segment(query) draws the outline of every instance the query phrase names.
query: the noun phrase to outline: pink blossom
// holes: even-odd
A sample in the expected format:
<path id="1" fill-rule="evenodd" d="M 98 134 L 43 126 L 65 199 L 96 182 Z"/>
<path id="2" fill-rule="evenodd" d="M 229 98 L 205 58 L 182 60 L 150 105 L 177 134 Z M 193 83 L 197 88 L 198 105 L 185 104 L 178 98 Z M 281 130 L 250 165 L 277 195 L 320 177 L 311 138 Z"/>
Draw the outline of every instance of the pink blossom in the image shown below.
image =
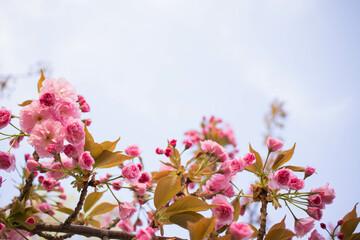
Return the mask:
<path id="1" fill-rule="evenodd" d="M 79 166 L 83 169 L 85 169 L 90 171 L 92 167 L 92 166 L 95 162 L 89 151 L 86 151 L 82 153 L 79 158 Z"/>
<path id="2" fill-rule="evenodd" d="M 136 182 L 140 177 L 140 173 L 141 173 L 137 165 L 132 163 L 129 163 L 124 167 L 122 171 L 122 175 L 125 179 L 126 182 L 132 184 Z"/>
<path id="3" fill-rule="evenodd" d="M 240 223 L 232 222 L 229 229 L 230 234 L 234 240 L 246 240 L 250 239 L 254 232 L 252 228 L 246 223 Z"/>
<path id="4" fill-rule="evenodd" d="M 295 231 L 297 235 L 302 236 L 306 234 L 312 230 L 314 226 L 314 219 L 310 217 L 306 217 L 308 218 L 297 219 L 295 222 Z"/>
<path id="5" fill-rule="evenodd" d="M 167 150 L 166 148 L 164 153 L 166 157 L 170 157 L 172 154 L 173 150 L 171 148 L 167 148 Z"/>
<path id="6" fill-rule="evenodd" d="M 316 169 L 311 167 L 307 167 L 305 170 L 305 178 L 309 177 L 315 173 Z"/>
<path id="7" fill-rule="evenodd" d="M 234 176 L 237 172 L 241 172 L 245 169 L 245 165 L 243 159 L 239 158 L 235 158 L 231 160 L 230 161 L 230 165 L 233 173 L 235 173 Z"/>
<path id="8" fill-rule="evenodd" d="M 57 181 L 53 178 L 46 178 L 43 182 L 43 186 L 45 190 L 50 191 L 55 187 Z"/>
<path id="9" fill-rule="evenodd" d="M 62 194 L 58 196 L 63 200 L 66 200 L 67 196 L 66 194 Z"/>
<path id="10" fill-rule="evenodd" d="M 154 234 L 154 230 L 150 227 L 148 227 L 144 230 L 145 229 L 141 229 L 137 232 L 136 237 L 137 240 L 151 240 Z"/>
<path id="11" fill-rule="evenodd" d="M 40 165 L 39 163 L 33 160 L 27 160 L 27 171 L 29 172 L 36 171 Z"/>
<path id="12" fill-rule="evenodd" d="M 236 140 L 234 134 L 234 132 L 230 124 L 226 124 L 226 129 L 223 133 L 225 137 L 226 136 L 231 144 L 235 147 L 236 145 Z"/>
<path id="13" fill-rule="evenodd" d="M 286 168 L 279 170 L 274 173 L 270 174 L 268 177 L 270 181 L 269 182 L 269 188 L 272 190 L 274 190 L 278 188 L 288 190 L 289 188 L 290 179 L 294 176 L 292 171 L 289 169 L 284 169 Z"/>
<path id="14" fill-rule="evenodd" d="M 42 183 L 44 180 L 44 176 L 39 176 L 38 179 L 39 183 Z"/>
<path id="15" fill-rule="evenodd" d="M 30 104 L 22 108 L 20 112 L 20 119 L 19 119 L 21 130 L 28 134 L 30 134 L 35 125 L 43 120 L 48 119 L 52 119 L 53 114 L 52 113 L 52 109 L 47 107 L 42 106 L 38 100 L 34 101 Z"/>
<path id="16" fill-rule="evenodd" d="M 316 207 L 308 207 L 307 211 L 308 215 L 316 220 L 320 220 L 322 218 L 322 214 L 323 214 L 321 209 Z"/>
<path id="17" fill-rule="evenodd" d="M 47 107 L 51 107 L 54 106 L 56 99 L 54 94 L 52 93 L 44 93 L 40 96 L 39 100 L 41 104 Z"/>
<path id="18" fill-rule="evenodd" d="M 184 146 L 185 144 L 185 149 L 188 149 L 193 146 L 193 142 L 189 139 L 185 139 L 183 142 Z"/>
<path id="19" fill-rule="evenodd" d="M 86 121 L 86 126 L 90 126 L 92 122 L 92 120 L 93 119 L 90 118 L 86 119 L 85 123 Z"/>
<path id="20" fill-rule="evenodd" d="M 64 125 L 65 125 L 69 117 L 76 119 L 80 118 L 81 114 L 78 103 L 70 101 L 66 101 L 64 100 L 57 103 L 56 102 L 54 114 L 55 119 L 59 121 Z"/>
<path id="21" fill-rule="evenodd" d="M 185 135 L 187 135 L 190 139 L 193 144 L 194 142 L 194 144 L 199 142 L 200 140 L 201 142 L 201 138 L 199 134 L 199 133 L 193 130 L 190 131 L 186 132 L 185 131 Z"/>
<path id="22" fill-rule="evenodd" d="M 26 221 L 27 224 L 30 225 L 34 225 L 35 224 L 35 220 L 34 217 L 29 217 Z"/>
<path id="23" fill-rule="evenodd" d="M 175 147 L 176 147 L 177 141 L 178 140 L 172 139 L 169 143 L 170 146 Z"/>
<path id="24" fill-rule="evenodd" d="M 212 204 L 221 206 L 212 208 L 213 215 L 216 217 L 215 224 L 215 230 L 217 230 L 226 225 L 228 225 L 232 222 L 233 218 L 234 207 L 228 202 L 225 196 L 217 194 L 212 200 Z"/>
<path id="25" fill-rule="evenodd" d="M 233 189 L 233 185 L 229 183 L 223 188 L 223 189 L 221 193 L 226 196 L 230 198 L 234 196 L 235 194 L 234 190 Z"/>
<path id="26" fill-rule="evenodd" d="M 274 138 L 268 137 L 267 140 L 267 146 L 270 152 L 271 150 L 271 152 L 281 150 L 284 144 L 283 142 L 279 140 Z"/>
<path id="27" fill-rule="evenodd" d="M 83 112 L 90 112 L 90 106 L 86 101 L 81 104 L 80 105 L 80 110 Z"/>
<path id="28" fill-rule="evenodd" d="M 136 183 L 132 186 L 134 186 L 135 190 L 136 193 L 141 196 L 141 195 L 145 194 L 146 190 L 146 184 L 144 183 Z"/>
<path id="29" fill-rule="evenodd" d="M 251 153 L 247 153 L 244 157 L 243 160 L 246 164 L 246 166 L 252 165 L 255 164 L 256 161 L 255 154 Z"/>
<path id="30" fill-rule="evenodd" d="M 322 187 L 318 188 L 315 189 L 310 192 L 319 192 L 320 196 L 321 196 L 322 200 L 325 204 L 331 204 L 333 201 L 335 197 L 335 192 L 333 188 L 329 188 L 329 183 L 328 183 Z"/>
<path id="31" fill-rule="evenodd" d="M 289 185 L 290 189 L 295 190 L 300 190 L 304 188 L 304 182 L 303 180 L 298 178 L 294 175 L 290 180 Z"/>
<path id="32" fill-rule="evenodd" d="M 212 155 L 219 158 L 221 162 L 223 162 L 228 159 L 228 155 L 226 151 L 222 146 L 215 142 L 211 140 L 206 140 L 201 142 L 200 141 L 201 147 L 201 149 L 206 153 Z"/>
<path id="33" fill-rule="evenodd" d="M 70 117 L 67 122 L 65 128 L 65 133 L 66 133 L 65 137 L 68 142 L 73 144 L 77 144 L 82 141 L 84 141 L 85 135 L 84 127 L 84 123 L 79 119 L 75 119 L 71 117 Z"/>
<path id="34" fill-rule="evenodd" d="M 138 180 L 139 183 L 143 183 L 147 184 L 148 187 L 150 185 L 151 175 L 147 172 L 143 172 Z"/>
<path id="35" fill-rule="evenodd" d="M 81 155 L 83 151 L 83 144 L 79 144 L 75 145 L 71 144 L 69 144 L 65 146 L 64 151 L 64 152 L 67 157 L 77 159 L 79 155 Z"/>
<path id="36" fill-rule="evenodd" d="M 135 230 L 133 225 L 132 224 L 129 220 L 123 221 L 125 220 L 121 220 L 117 225 L 121 230 L 128 232 L 134 232 L 134 230 Z"/>
<path id="37" fill-rule="evenodd" d="M 24 137 L 22 136 L 19 137 L 18 135 L 17 137 L 15 137 L 11 139 L 9 144 L 14 148 L 19 148 L 19 145 L 21 141 L 22 141 Z"/>
<path id="38" fill-rule="evenodd" d="M 53 93 L 57 101 L 58 100 L 67 100 L 75 102 L 78 100 L 75 87 L 69 82 L 62 78 L 57 79 L 57 80 L 53 78 L 50 78 L 43 81 L 42 86 L 40 90 L 41 93 Z"/>
<path id="39" fill-rule="evenodd" d="M 4 232 L 6 230 L 6 226 L 2 223 L 0 223 L 0 233 Z"/>
<path id="40" fill-rule="evenodd" d="M 115 190 L 120 190 L 123 184 L 123 182 L 119 179 L 117 180 L 116 180 L 112 182 L 113 188 Z M 104 182 L 108 181 L 106 180 L 108 179 L 104 179 L 105 181 Z"/>
<path id="41" fill-rule="evenodd" d="M 308 200 L 310 204 L 310 206 L 315 207 L 322 209 L 326 208 L 325 207 L 325 205 L 320 194 L 315 194 L 310 196 L 309 196 Z"/>
<path id="42" fill-rule="evenodd" d="M 0 151 L 0 169 L 2 169 L 6 171 L 6 172 L 10 172 L 15 170 L 15 157 L 14 155 L 9 153 L 10 152 L 4 152 Z"/>
<path id="43" fill-rule="evenodd" d="M 135 206 L 130 203 L 126 202 L 119 204 L 119 216 L 121 220 L 125 220 L 131 217 L 137 210 Z"/>
<path id="44" fill-rule="evenodd" d="M 44 202 L 38 206 L 38 209 L 43 212 L 48 212 L 52 209 L 49 203 L 45 202 Z"/>
<path id="45" fill-rule="evenodd" d="M 1 107 L 0 112 L 0 129 L 2 129 L 6 127 L 11 121 L 11 111 L 3 107 Z"/>
<path id="46" fill-rule="evenodd" d="M 49 119 L 50 120 L 45 120 L 36 125 L 32 131 L 30 136 L 28 139 L 28 143 L 33 146 L 34 146 L 36 151 L 40 157 L 49 157 L 53 156 L 45 150 L 52 144 L 54 145 L 57 153 L 61 152 L 64 148 L 63 143 L 65 135 L 63 126 L 59 122 Z"/>
<path id="47" fill-rule="evenodd" d="M 138 156 L 142 153 L 141 152 L 138 146 L 136 145 L 130 145 L 132 146 L 128 146 L 125 150 L 125 153 L 130 156 Z"/>
<path id="48" fill-rule="evenodd" d="M 215 174 L 211 176 L 210 183 L 210 189 L 215 192 L 219 192 L 225 185 L 225 184 L 229 183 L 229 179 L 224 176 L 225 175 L 219 174 Z"/>
<path id="49" fill-rule="evenodd" d="M 157 152 L 155 153 L 159 155 L 164 154 L 164 150 L 160 149 L 161 148 L 156 148 L 155 152 Z"/>
<path id="50" fill-rule="evenodd" d="M 311 235 L 308 240 L 325 240 L 325 238 L 321 235 L 319 234 L 317 230 L 314 230 L 311 234 Z"/>

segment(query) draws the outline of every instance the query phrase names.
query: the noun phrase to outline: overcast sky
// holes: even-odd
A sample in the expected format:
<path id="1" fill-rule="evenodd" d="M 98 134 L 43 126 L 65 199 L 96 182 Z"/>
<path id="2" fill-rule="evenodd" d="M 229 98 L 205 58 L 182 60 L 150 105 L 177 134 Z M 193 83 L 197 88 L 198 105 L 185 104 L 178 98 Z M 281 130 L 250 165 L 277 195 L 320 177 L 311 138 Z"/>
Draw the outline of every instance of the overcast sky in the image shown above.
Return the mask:
<path id="1" fill-rule="evenodd" d="M 85 115 L 93 119 L 91 130 L 97 141 L 114 140 L 121 135 L 120 150 L 131 144 L 138 144 L 143 151 L 146 167 L 155 171 L 159 165 L 154 149 L 159 146 L 164 147 L 167 139 L 174 138 L 182 140 L 184 131 L 199 127 L 202 115 L 214 115 L 222 118 L 233 126 L 241 153 L 246 153 L 249 142 L 265 156 L 266 152 L 262 145 L 265 126 L 263 119 L 271 101 L 275 98 L 285 101 L 285 108 L 288 113 L 284 130 L 279 133 L 285 140 L 285 148 L 289 148 L 296 142 L 296 150 L 291 165 L 314 166 L 319 174 L 306 181 L 306 190 L 321 186 L 328 182 L 336 189 L 337 197 L 332 205 L 328 205 L 322 221 L 335 223 L 360 200 L 360 129 L 359 125 L 360 109 L 360 1 L 314 1 L 310 0 L 294 1 L 180 1 L 173 0 L 131 1 L 0 1 L 0 74 L 19 74 L 25 72 L 38 61 L 45 61 L 51 64 L 53 77 L 64 77 L 75 85 L 79 93 L 83 94 L 91 106 L 91 112 Z M 15 114 L 20 111 L 15 104 L 36 97 L 36 78 L 21 78 L 13 83 L 10 97 L 0 99 L 2 106 L 12 107 Z M 5 191 L 12 191 L 12 181 L 7 181 L 0 190 L 2 204 Z M 238 183 L 245 188 L 252 180 L 246 175 L 239 176 Z M 275 221 L 287 213 L 291 229 L 293 222 L 289 212 L 280 210 L 278 216 L 270 220 Z M 15 150 L 18 159 L 22 159 L 23 151 Z M 1 150 L 7 150 L 7 143 L 0 143 Z M 0 171 L 4 178 L 17 178 Z M 173 230 L 166 230 L 166 234 L 173 234 Z"/>

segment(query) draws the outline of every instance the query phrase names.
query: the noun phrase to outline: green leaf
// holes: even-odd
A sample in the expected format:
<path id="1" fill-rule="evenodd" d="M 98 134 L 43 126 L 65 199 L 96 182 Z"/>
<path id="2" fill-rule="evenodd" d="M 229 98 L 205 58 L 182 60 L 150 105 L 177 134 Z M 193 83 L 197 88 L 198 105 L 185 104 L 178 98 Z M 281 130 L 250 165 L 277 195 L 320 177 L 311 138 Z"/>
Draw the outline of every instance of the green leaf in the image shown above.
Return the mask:
<path id="1" fill-rule="evenodd" d="M 106 150 L 101 153 L 101 155 L 96 159 L 95 160 L 95 164 L 92 166 L 95 168 L 110 168 L 118 165 L 122 163 L 127 160 L 133 159 L 135 157 L 121 154 L 117 152 L 111 152 Z"/>
<path id="2" fill-rule="evenodd" d="M 154 204 L 157 209 L 161 207 L 173 198 L 178 192 L 182 190 L 181 181 L 182 176 L 178 176 L 170 176 L 164 177 L 160 179 L 157 185 L 154 196 Z"/>
<path id="3" fill-rule="evenodd" d="M 184 212 L 170 216 L 169 221 L 183 228 L 187 229 L 188 222 L 195 223 L 199 221 L 204 218 L 202 215 L 195 212 Z"/>
<path id="4" fill-rule="evenodd" d="M 232 200 L 231 204 L 234 208 L 234 214 L 233 212 L 234 217 L 233 221 L 236 222 L 238 220 L 240 213 L 241 207 L 239 198 L 236 198 Z"/>
<path id="5" fill-rule="evenodd" d="M 114 208 L 118 206 L 119 205 L 115 205 L 107 202 L 104 202 L 100 204 L 95 207 L 90 213 L 87 217 L 90 217 L 103 214 L 109 212 L 114 209 Z"/>
<path id="6" fill-rule="evenodd" d="M 42 68 L 41 70 L 41 76 L 38 82 L 38 86 L 37 84 L 38 89 L 38 93 L 40 93 L 40 90 L 42 86 L 42 84 L 45 79 Z"/>
<path id="7" fill-rule="evenodd" d="M 23 107 L 28 105 L 32 103 L 33 100 L 27 100 L 22 103 L 17 105 Z"/>
<path id="8" fill-rule="evenodd" d="M 348 220 L 341 225 L 340 232 L 344 234 L 345 238 L 345 239 L 353 234 L 353 233 L 358 225 L 360 221 L 360 218 L 355 218 Z"/>
<path id="9" fill-rule="evenodd" d="M 184 212 L 192 211 L 191 212 L 205 211 L 215 206 L 211 205 L 210 205 L 194 196 L 186 196 L 182 198 L 181 198 L 168 207 L 165 212 L 165 217 L 169 217 L 172 215 Z"/>
<path id="10" fill-rule="evenodd" d="M 102 142 L 101 145 L 103 150 L 107 150 L 111 152 L 113 152 L 115 149 L 117 144 L 120 139 L 120 137 L 115 141 L 114 142 L 108 141 Z"/>
<path id="11" fill-rule="evenodd" d="M 342 220 L 345 222 L 352 219 L 357 218 L 357 214 L 356 209 L 358 203 L 356 203 L 353 209 L 349 213 L 344 216 Z"/>
<path id="12" fill-rule="evenodd" d="M 296 236 L 296 234 L 289 230 L 284 228 L 276 228 L 278 229 L 269 230 L 269 231 L 266 235 L 264 240 L 286 240 L 295 236 Z"/>
<path id="13" fill-rule="evenodd" d="M 258 168 L 261 172 L 263 167 L 262 159 L 259 153 L 252 148 L 250 142 L 249 145 L 249 151 L 254 154 L 255 154 L 256 162 L 256 163 L 245 168 L 251 171 L 256 173 L 257 172 L 259 171 L 257 169 Z M 257 168 L 255 167 L 256 164 Z"/>
<path id="14" fill-rule="evenodd" d="M 293 147 L 291 149 L 283 151 L 279 153 L 278 154 L 275 160 L 271 169 L 274 171 L 287 162 L 291 159 L 294 153 L 295 148 L 296 144 L 296 142 Z"/>
<path id="15" fill-rule="evenodd" d="M 91 210 L 91 207 L 95 205 L 98 200 L 103 196 L 103 194 L 105 191 L 101 192 L 93 192 L 88 195 L 85 200 L 84 205 L 84 210 L 85 214 L 90 208 Z"/>
<path id="16" fill-rule="evenodd" d="M 187 227 L 190 233 L 190 236 L 191 240 L 202 240 L 209 234 L 213 231 L 215 223 L 215 217 L 211 217 L 213 218 L 204 218 L 194 223 L 188 222 L 188 223 Z"/>

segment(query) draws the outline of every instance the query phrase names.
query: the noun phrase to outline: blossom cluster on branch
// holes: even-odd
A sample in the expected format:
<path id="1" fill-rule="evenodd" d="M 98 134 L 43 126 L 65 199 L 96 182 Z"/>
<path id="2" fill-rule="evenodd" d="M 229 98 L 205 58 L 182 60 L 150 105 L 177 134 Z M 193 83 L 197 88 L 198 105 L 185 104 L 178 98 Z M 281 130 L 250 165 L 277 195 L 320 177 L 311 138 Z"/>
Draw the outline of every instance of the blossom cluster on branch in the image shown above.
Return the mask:
<path id="1" fill-rule="evenodd" d="M 0 210 L 0 233 L 2 238 L 7 239 L 28 238 L 35 234 L 47 239 L 65 239 L 76 235 L 91 236 L 103 239 L 179 239 L 175 237 L 164 237 L 164 225 L 173 224 L 188 230 L 191 240 L 212 239 L 226 239 L 243 240 L 255 238 L 269 240 L 273 239 L 286 240 L 295 237 L 301 237 L 311 232 L 310 240 L 325 239 L 317 230 L 313 230 L 315 221 L 320 221 L 326 205 L 331 204 L 335 197 L 335 191 L 329 184 L 310 190 L 306 190 L 306 180 L 315 172 L 315 168 L 286 165 L 294 155 L 295 145 L 287 150 L 282 150 L 285 144 L 277 138 L 268 137 L 266 142 L 268 151 L 264 162 L 260 154 L 249 145 L 249 152 L 240 155 L 231 125 L 222 126 L 222 120 L 214 117 L 203 118 L 200 131 L 192 130 L 185 133 L 186 138 L 181 144 L 175 139 L 166 142 L 166 147 L 158 147 L 154 152 L 163 158 L 160 170 L 152 173 L 145 171 L 140 148 L 136 145 L 128 146 L 123 152 L 115 150 L 119 140 L 97 143 L 88 130 L 92 120 L 82 118 L 82 113 L 90 111 L 90 107 L 83 96 L 77 94 L 75 87 L 63 78 L 45 78 L 42 74 L 38 84 L 39 99 L 22 102 L 19 117 L 3 106 L 0 110 L 0 128 L 1 140 L 8 140 L 10 144 L 8 151 L 0 151 L 0 169 L 10 172 L 15 170 L 16 158 L 11 152 L 12 148 L 18 148 L 24 139 L 34 148 L 33 155 L 25 154 L 26 165 L 23 170 L 23 183 L 19 186 L 20 194 Z M 325 229 L 331 238 L 355 240 L 360 238 L 360 233 L 353 233 L 360 220 L 356 215 L 356 207 L 339 222 L 331 231 L 322 223 L 321 228 Z M 267 218 L 267 208 L 269 203 L 276 209 L 286 206 L 294 219 L 294 230 L 285 227 L 285 218 L 270 228 L 266 226 Z M 242 218 L 247 208 L 254 202 L 261 202 L 259 226 L 254 226 Z M 250 186 L 250 193 L 246 193 L 235 184 L 235 177 L 245 171 L 252 173 L 257 180 Z M 67 197 L 63 184 L 65 178 L 71 178 L 71 186 L 79 192 L 78 200 L 76 206 L 64 206 L 63 202 Z M 121 201 L 119 192 L 126 190 L 133 192 L 133 201 L 129 202 Z M 100 176 L 101 169 L 120 168 L 119 175 Z M 105 225 L 98 219 L 115 210 L 118 214 Z M 112 202 L 100 202 L 101 198 L 106 191 L 113 196 Z M 303 210 L 305 215 L 299 218 L 293 212 L 294 207 Z M 60 212 L 67 215 L 66 219 L 60 221 L 57 216 Z M 0 186 L 7 183 L 0 175 Z M 3 131 L 9 129 L 17 131 L 13 134 Z M 199 213 L 207 210 L 208 218 Z M 142 217 L 140 213 L 144 213 L 146 218 Z M 56 193 L 56 201 L 52 196 Z"/>

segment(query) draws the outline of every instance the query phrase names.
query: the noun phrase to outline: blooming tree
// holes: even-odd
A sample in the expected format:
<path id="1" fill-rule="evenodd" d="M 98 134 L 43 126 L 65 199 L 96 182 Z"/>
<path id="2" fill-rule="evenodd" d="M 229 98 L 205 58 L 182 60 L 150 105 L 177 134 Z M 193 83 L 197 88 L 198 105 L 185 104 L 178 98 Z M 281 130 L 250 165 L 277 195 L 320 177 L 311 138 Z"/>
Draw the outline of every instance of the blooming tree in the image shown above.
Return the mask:
<path id="1" fill-rule="evenodd" d="M 124 152 L 115 150 L 119 140 L 97 143 L 88 130 L 92 120 L 82 118 L 82 112 L 90 112 L 90 107 L 83 96 L 77 94 L 75 87 L 64 79 L 44 78 L 43 73 L 38 83 L 39 99 L 22 102 L 19 117 L 3 106 L 0 110 L 0 127 L 2 139 L 10 142 L 9 151 L 0 151 L 0 169 L 10 172 L 15 170 L 15 158 L 11 150 L 18 147 L 25 138 L 34 149 L 33 155 L 25 154 L 26 164 L 23 170 L 23 183 L 19 186 L 20 194 L 0 210 L 0 234 L 3 239 L 27 239 L 33 235 L 38 235 L 46 239 L 64 239 L 77 235 L 107 239 L 180 239 L 176 237 L 163 237 L 164 225 L 173 224 L 188 230 L 191 240 L 212 239 L 274 239 L 283 240 L 303 236 L 311 232 L 310 240 L 325 239 L 317 230 L 313 230 L 315 221 L 320 221 L 326 205 L 331 204 L 335 197 L 334 189 L 327 184 L 316 189 L 306 190 L 305 182 L 315 172 L 315 168 L 287 165 L 294 153 L 295 145 L 287 150 L 283 150 L 284 142 L 268 136 L 266 142 L 268 150 L 264 162 L 260 154 L 249 144 L 249 152 L 241 156 L 236 149 L 236 142 L 232 128 L 228 125 L 221 127 L 221 120 L 214 117 L 203 119 L 200 131 L 192 130 L 185 133 L 186 139 L 181 143 L 174 139 L 167 142 L 165 148 L 156 148 L 155 153 L 163 157 L 162 165 L 159 171 L 149 173 L 145 171 L 139 147 L 135 145 L 127 147 Z M 322 222 L 321 227 L 327 231 L 332 239 L 360 239 L 360 234 L 354 232 L 360 220 L 357 216 L 356 207 L 339 222 L 331 232 Z M 286 206 L 294 219 L 294 230 L 285 227 L 285 219 L 267 229 L 267 209 L 269 204 L 276 209 Z M 257 179 L 250 187 L 250 193 L 246 193 L 233 182 L 234 177 L 244 171 L 251 172 Z M 256 227 L 241 218 L 249 206 L 255 202 L 260 202 L 260 225 Z M 75 206 L 64 206 L 63 201 L 67 196 L 64 192 L 63 181 L 66 177 L 71 179 L 71 186 L 80 192 Z M 119 200 L 120 192 L 126 189 L 133 191 L 133 201 L 127 202 Z M 118 214 L 105 225 L 100 224 L 99 217 L 104 217 L 115 208 Z M 100 177 L 101 169 L 121 168 L 120 174 Z M 107 190 L 113 197 L 113 202 L 101 202 L 101 198 Z M 304 215 L 300 219 L 293 212 L 294 207 L 304 211 Z M 58 213 L 63 213 L 67 216 L 63 221 L 57 218 Z M 56 193 L 58 198 L 54 202 L 49 193 Z M 146 213 L 148 219 L 140 218 L 140 212 Z M 188 152 L 191 157 L 185 159 L 183 152 Z M 5 180 L 0 175 L 0 188 Z M 9 133 L 11 127 L 15 134 Z"/>

